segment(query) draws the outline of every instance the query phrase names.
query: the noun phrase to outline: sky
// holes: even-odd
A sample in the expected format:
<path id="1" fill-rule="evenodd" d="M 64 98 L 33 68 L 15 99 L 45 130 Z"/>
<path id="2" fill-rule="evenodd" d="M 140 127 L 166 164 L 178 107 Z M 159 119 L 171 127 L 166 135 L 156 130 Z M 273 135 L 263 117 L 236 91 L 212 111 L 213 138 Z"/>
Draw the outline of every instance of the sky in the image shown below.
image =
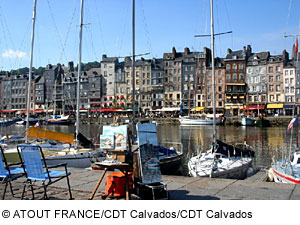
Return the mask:
<path id="1" fill-rule="evenodd" d="M 300 0 L 214 0 L 214 19 L 215 33 L 231 31 L 233 33 L 215 37 L 215 56 L 225 57 L 228 48 L 239 50 L 250 44 L 253 52 L 270 51 L 271 54 L 281 54 L 284 48 L 291 54 L 292 46 L 295 42 L 295 37 L 284 38 L 284 34 L 298 34 L 300 19 Z M 144 58 L 161 58 L 164 52 L 171 52 L 173 46 L 179 51 L 183 51 L 185 47 L 189 47 L 191 51 L 203 51 L 203 47 L 210 47 L 210 38 L 197 38 L 193 35 L 202 34 L 210 34 L 210 0 L 136 0 L 136 54 L 151 53 Z M 132 54 L 132 0 L 84 0 L 84 17 L 82 62 L 101 61 L 102 54 L 109 56 L 124 57 Z M 60 63 L 66 65 L 70 61 L 78 62 L 79 20 L 80 0 L 37 0 L 37 9 L 36 28 L 33 59 L 33 66 L 37 67 Z M 31 28 L 33 0 L 0 0 L 0 70 L 9 70 L 24 67 L 29 67 Z"/>

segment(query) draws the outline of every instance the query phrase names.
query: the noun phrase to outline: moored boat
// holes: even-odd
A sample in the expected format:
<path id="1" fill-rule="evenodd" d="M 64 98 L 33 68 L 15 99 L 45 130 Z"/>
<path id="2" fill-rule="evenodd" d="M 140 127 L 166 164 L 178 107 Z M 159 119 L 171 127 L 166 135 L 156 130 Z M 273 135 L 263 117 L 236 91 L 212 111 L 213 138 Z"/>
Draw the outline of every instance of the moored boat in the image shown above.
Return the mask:
<path id="1" fill-rule="evenodd" d="M 191 158 L 188 163 L 189 174 L 194 177 L 207 177 L 224 178 L 239 179 L 243 179 L 253 172 L 252 163 L 254 155 L 254 151 L 246 148 L 238 148 L 236 147 L 217 140 L 216 149 L 214 149 L 214 144 L 209 151 L 206 152 Z"/>
<path id="2" fill-rule="evenodd" d="M 180 119 L 180 125 L 213 125 L 213 119 L 206 118 L 204 119 L 192 117 L 184 117 Z M 225 118 L 221 118 L 223 119 L 216 119 L 216 124 L 219 125 L 223 124 L 225 122 Z"/>
<path id="3" fill-rule="evenodd" d="M 244 126 L 254 126 L 256 124 L 256 120 L 250 118 L 244 117 L 241 119 L 241 125 Z"/>

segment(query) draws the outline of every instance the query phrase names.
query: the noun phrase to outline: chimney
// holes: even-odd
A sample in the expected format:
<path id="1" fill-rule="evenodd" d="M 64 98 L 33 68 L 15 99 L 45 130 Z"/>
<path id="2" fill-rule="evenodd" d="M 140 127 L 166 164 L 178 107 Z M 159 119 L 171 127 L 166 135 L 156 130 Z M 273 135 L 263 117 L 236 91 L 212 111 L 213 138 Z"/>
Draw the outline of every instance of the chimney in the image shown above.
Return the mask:
<path id="1" fill-rule="evenodd" d="M 250 56 L 252 52 L 252 50 L 251 45 L 247 45 L 247 52 Z"/>
<path id="2" fill-rule="evenodd" d="M 296 57 L 295 46 L 295 44 L 293 44 L 292 51 L 292 59 L 294 59 L 295 61 Z"/>
<path id="3" fill-rule="evenodd" d="M 102 61 L 104 61 L 107 57 L 106 53 L 105 55 L 104 53 L 102 56 Z"/>
<path id="4" fill-rule="evenodd" d="M 246 51 L 246 46 L 243 46 L 243 55 L 246 56 L 247 50 Z"/>
<path id="5" fill-rule="evenodd" d="M 69 61 L 71 62 L 68 62 L 68 72 L 73 72 L 74 70 L 74 65 L 73 61 Z"/>
<path id="6" fill-rule="evenodd" d="M 289 58 L 289 53 L 284 49 L 282 54 L 283 56 L 283 62 L 285 66 L 287 62 L 288 62 Z"/>
<path id="7" fill-rule="evenodd" d="M 172 57 L 175 58 L 176 56 L 176 50 L 174 46 L 172 49 Z"/>
<path id="8" fill-rule="evenodd" d="M 187 46 L 184 50 L 184 55 L 187 56 L 190 52 L 189 48 Z"/>
<path id="9" fill-rule="evenodd" d="M 232 51 L 229 47 L 227 50 L 227 54 L 231 54 L 232 52 Z"/>

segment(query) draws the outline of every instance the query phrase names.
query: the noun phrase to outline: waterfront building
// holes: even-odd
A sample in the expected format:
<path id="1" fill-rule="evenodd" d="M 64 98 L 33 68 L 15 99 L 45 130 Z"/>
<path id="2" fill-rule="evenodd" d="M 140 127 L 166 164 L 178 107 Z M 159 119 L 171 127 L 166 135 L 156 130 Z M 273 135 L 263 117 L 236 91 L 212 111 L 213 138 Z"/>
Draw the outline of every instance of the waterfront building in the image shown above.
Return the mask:
<path id="1" fill-rule="evenodd" d="M 275 114 L 282 115 L 283 113 L 283 109 L 285 98 L 284 94 L 283 81 L 283 68 L 286 64 L 288 61 L 288 53 L 284 50 L 282 55 L 271 55 L 269 58 L 267 65 L 267 79 L 268 85 L 267 89 L 268 93 L 268 98 L 267 102 L 268 102 L 267 108 L 269 114 Z"/>
<path id="2" fill-rule="evenodd" d="M 196 71 L 196 54 L 198 53 L 191 53 L 189 49 L 190 48 L 185 48 L 184 51 L 183 61 L 182 68 L 183 68 L 182 73 L 182 86 L 181 88 L 182 92 L 181 97 L 182 95 L 182 104 L 184 109 L 188 109 L 189 110 L 195 107 L 196 106 L 195 102 L 196 92 L 196 75 L 195 77 Z"/>
<path id="3" fill-rule="evenodd" d="M 200 52 L 196 54 L 196 66 L 195 70 L 196 74 L 195 83 L 195 90 L 196 94 L 195 101 L 195 106 L 198 107 L 202 107 L 203 111 L 207 105 L 206 93 L 207 87 L 206 89 L 207 84 L 206 77 L 206 69 L 209 65 L 211 61 L 211 50 L 205 47 L 204 48 L 203 52 Z"/>
<path id="4" fill-rule="evenodd" d="M 114 104 L 115 106 L 115 102 L 116 82 L 116 71 L 118 67 L 119 63 L 118 58 L 116 57 L 109 57 L 108 58 L 106 54 L 102 55 L 102 60 L 100 63 L 101 73 L 104 79 L 104 97 L 103 101 L 105 105 L 105 107 L 113 107 Z"/>
<path id="5" fill-rule="evenodd" d="M 222 113 L 224 112 L 225 102 L 225 86 L 226 88 L 225 81 L 225 72 L 224 59 L 218 58 L 218 56 L 215 60 L 215 89 L 216 105 L 216 109 L 217 113 Z M 207 109 L 211 114 L 213 111 L 213 97 L 212 76 L 212 71 L 211 62 L 208 68 L 207 66 L 207 70 L 206 75 L 207 76 L 206 83 L 206 95 Z"/>
<path id="6" fill-rule="evenodd" d="M 258 110 L 264 110 L 267 102 L 267 64 L 270 54 L 269 52 L 260 52 L 258 53 L 254 53 L 250 55 L 247 61 L 246 74 L 246 81 L 247 85 L 248 95 L 247 103 L 245 108 L 248 112 L 249 110 L 253 110 L 258 113 Z"/>
<path id="7" fill-rule="evenodd" d="M 183 61 L 183 57 L 184 53 L 180 52 L 176 52 L 176 50 L 174 46 L 171 53 L 163 53 L 164 72 L 163 76 L 164 80 L 164 110 L 169 111 L 167 110 L 174 111 L 179 111 L 180 105 L 182 102 L 182 92 L 181 88 L 182 84 L 181 79 L 182 81 Z"/>
<path id="8" fill-rule="evenodd" d="M 295 96 L 296 88 L 295 90 L 296 85 L 296 81 L 295 76 L 296 78 L 296 72 L 295 67 L 293 63 L 293 61 L 289 61 L 283 69 L 283 87 L 285 100 L 284 107 L 284 115 L 292 115 L 294 114 L 295 104 Z"/>
<path id="9" fill-rule="evenodd" d="M 28 74 L 18 75 L 12 75 L 8 74 L 7 77 L 3 78 L 1 81 L 1 106 L 2 110 L 6 113 L 11 113 L 15 112 L 17 114 L 26 113 L 26 104 L 28 84 Z M 31 96 L 30 103 L 30 111 L 34 111 L 35 109 L 34 98 L 34 83 L 35 81 L 33 77 L 32 82 Z"/>
<path id="10" fill-rule="evenodd" d="M 225 92 L 226 96 L 225 103 L 225 107 L 226 111 L 228 111 L 230 115 L 240 115 L 241 111 L 246 105 L 246 93 L 247 89 L 246 88 L 245 75 L 246 71 L 245 66 L 246 68 L 246 62 L 248 58 L 251 54 L 252 50 L 250 45 L 248 45 L 247 48 L 245 47 L 241 50 L 237 51 L 233 51 L 230 49 L 227 50 L 227 55 L 224 60 L 225 66 L 225 73 L 226 78 L 225 83 L 226 88 Z"/>
<path id="11" fill-rule="evenodd" d="M 164 84 L 163 76 L 164 70 L 163 60 L 161 59 L 157 59 L 153 58 L 152 60 L 151 75 L 151 99 L 150 97 L 151 102 L 151 106 L 152 110 L 161 110 L 163 106 L 164 94 L 163 92 Z"/>
<path id="12" fill-rule="evenodd" d="M 101 68 L 92 68 L 87 71 L 88 81 L 88 109 L 93 112 L 99 111 L 103 106 L 102 105 L 102 100 L 104 89 L 104 79 L 102 74 L 101 73 Z"/>
<path id="13" fill-rule="evenodd" d="M 48 64 L 43 74 L 44 75 L 45 89 L 45 100 L 46 108 L 48 112 L 53 112 L 55 106 L 56 104 L 56 108 L 61 109 L 62 107 L 62 90 L 61 92 L 62 86 L 62 81 L 64 73 L 64 71 L 60 63 L 55 66 L 50 64 Z M 57 88 L 57 90 L 54 89 Z"/>

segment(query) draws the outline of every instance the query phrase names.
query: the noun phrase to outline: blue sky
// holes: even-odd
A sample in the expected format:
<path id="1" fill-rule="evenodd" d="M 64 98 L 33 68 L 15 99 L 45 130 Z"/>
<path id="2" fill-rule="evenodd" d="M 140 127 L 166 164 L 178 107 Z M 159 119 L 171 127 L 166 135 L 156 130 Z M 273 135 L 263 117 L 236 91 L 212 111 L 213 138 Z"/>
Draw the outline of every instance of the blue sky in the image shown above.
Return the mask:
<path id="1" fill-rule="evenodd" d="M 216 56 L 225 57 L 227 48 L 239 50 L 250 43 L 254 52 L 269 51 L 273 54 L 281 54 L 285 48 L 290 54 L 295 38 L 283 38 L 284 33 L 291 34 L 299 34 L 300 8 L 300 2 L 295 0 L 214 0 L 215 33 L 233 30 L 232 34 L 216 37 L 215 47 Z M 205 46 L 210 47 L 210 38 L 195 38 L 194 34 L 210 34 L 210 23 L 209 0 L 136 0 L 136 54 L 150 52 L 149 57 L 162 57 L 163 52 L 170 52 L 174 45 L 178 51 L 183 51 L 185 46 L 195 51 L 202 51 Z M 125 56 L 130 55 L 132 46 L 131 37 L 131 20 L 132 0 L 85 0 L 84 15 L 84 23 L 88 24 L 83 31 L 83 49 L 82 62 L 100 61 L 103 53 L 109 56 Z M 34 67 L 58 63 L 67 64 L 68 61 L 78 62 L 78 32 L 80 0 L 37 0 L 37 9 L 36 32 L 34 51 Z M 0 0 L 0 70 L 9 70 L 21 67 L 29 67 L 29 56 L 33 0 Z"/>

